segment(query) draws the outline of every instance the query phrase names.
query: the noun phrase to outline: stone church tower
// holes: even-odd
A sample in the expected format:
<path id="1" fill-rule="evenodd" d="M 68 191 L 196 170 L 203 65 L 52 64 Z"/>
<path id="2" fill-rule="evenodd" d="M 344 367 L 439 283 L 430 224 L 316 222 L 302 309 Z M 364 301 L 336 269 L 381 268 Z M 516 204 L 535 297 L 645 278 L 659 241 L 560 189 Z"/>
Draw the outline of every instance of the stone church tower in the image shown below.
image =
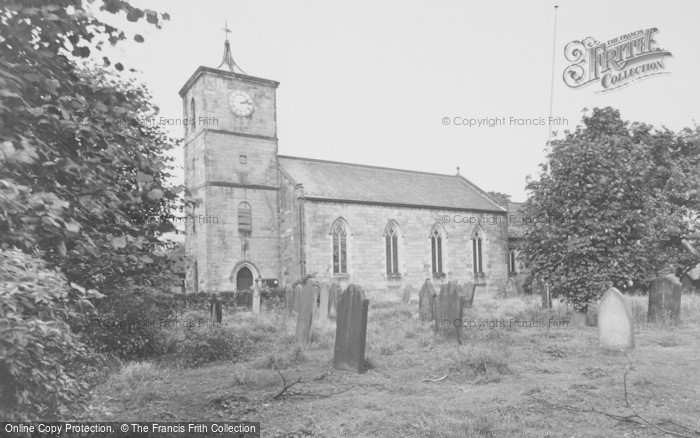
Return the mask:
<path id="1" fill-rule="evenodd" d="M 226 39 L 224 59 L 230 71 L 200 66 L 179 91 L 182 100 L 185 123 L 184 152 L 185 185 L 200 201 L 199 206 L 190 212 L 192 219 L 187 225 L 185 245 L 194 265 L 188 270 L 187 289 L 192 292 L 201 291 L 214 292 L 246 289 L 257 278 L 279 278 L 278 192 L 279 188 L 277 156 L 278 147 L 276 117 L 276 89 L 280 83 L 233 72 L 235 65 L 230 55 L 229 43 Z"/>

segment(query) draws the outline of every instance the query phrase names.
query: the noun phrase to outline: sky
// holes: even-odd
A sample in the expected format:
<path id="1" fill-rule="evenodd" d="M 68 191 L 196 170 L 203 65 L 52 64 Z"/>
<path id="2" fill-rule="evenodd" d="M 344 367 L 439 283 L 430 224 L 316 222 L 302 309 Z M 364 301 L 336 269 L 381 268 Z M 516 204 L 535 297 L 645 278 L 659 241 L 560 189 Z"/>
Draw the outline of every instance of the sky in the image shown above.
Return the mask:
<path id="1" fill-rule="evenodd" d="M 550 127 L 546 125 L 519 125 L 519 119 L 548 120 L 552 96 L 552 116 L 561 118 L 561 124 L 550 128 L 560 135 L 580 123 L 583 108 L 612 106 L 620 110 L 623 118 L 677 130 L 700 122 L 700 55 L 697 32 L 699 1 L 551 1 L 547 0 L 475 1 L 356 0 L 349 2 L 311 0 L 295 1 L 270 0 L 232 1 L 131 0 L 133 5 L 170 13 L 161 30 L 142 21 L 134 25 L 121 16 L 107 18 L 131 35 L 143 34 L 145 43 L 125 42 L 109 52 L 111 58 L 139 71 L 135 75 L 150 88 L 164 118 L 182 118 L 182 102 L 177 92 L 199 66 L 218 67 L 223 54 L 225 20 L 232 31 L 230 38 L 234 60 L 250 75 L 280 81 L 277 95 L 279 154 L 448 174 L 460 173 L 485 190 L 510 194 L 515 202 L 526 200 L 526 176 L 536 177 L 546 157 L 545 149 Z M 648 27 L 658 29 L 654 36 L 656 46 L 672 53 L 663 59 L 667 74 L 648 77 L 616 90 L 602 93 L 599 83 L 572 89 L 563 82 L 563 72 L 570 64 L 563 52 L 569 42 L 591 37 L 601 42 Z M 464 126 L 462 119 L 505 118 L 505 123 L 494 126 Z M 182 149 L 175 151 L 175 182 L 182 183 Z M 173 136 L 182 137 L 182 127 L 169 130 Z M 556 35 L 554 39 L 555 5 L 558 5 Z M 551 91 L 554 58 L 554 85 Z"/>

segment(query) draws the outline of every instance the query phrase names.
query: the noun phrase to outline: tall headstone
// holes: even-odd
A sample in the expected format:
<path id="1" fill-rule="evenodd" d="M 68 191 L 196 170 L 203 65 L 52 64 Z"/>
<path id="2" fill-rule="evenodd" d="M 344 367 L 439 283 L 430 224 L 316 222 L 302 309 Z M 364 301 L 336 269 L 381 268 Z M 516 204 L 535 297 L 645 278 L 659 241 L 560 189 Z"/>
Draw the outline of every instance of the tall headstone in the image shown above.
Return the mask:
<path id="1" fill-rule="evenodd" d="M 314 308 L 316 304 L 316 294 L 317 284 L 315 280 L 309 279 L 299 294 L 298 305 L 298 312 L 296 332 L 297 341 L 302 344 L 310 343 L 311 339 L 311 329 L 313 321 L 314 312 Z"/>
<path id="2" fill-rule="evenodd" d="M 413 288 L 410 284 L 405 287 L 402 297 L 402 302 L 406 304 L 410 303 L 411 297 L 413 293 Z"/>
<path id="3" fill-rule="evenodd" d="M 657 278 L 651 282 L 649 290 L 649 299 L 647 319 L 648 322 L 661 322 L 669 319 L 675 322 L 680 322 L 682 287 L 681 282 L 673 275 L 670 274 L 663 277 Z"/>
<path id="4" fill-rule="evenodd" d="M 313 299 L 313 308 L 312 306 L 313 314 L 313 320 L 318 320 L 319 316 L 319 310 L 320 290 L 320 285 L 316 282 L 313 287 L 314 298 Z"/>
<path id="5" fill-rule="evenodd" d="M 330 285 L 326 283 L 321 284 L 320 293 L 319 318 L 320 321 L 324 321 L 328 319 L 329 315 L 329 308 L 330 302 L 329 298 L 330 290 Z"/>
<path id="6" fill-rule="evenodd" d="M 253 287 L 252 300 L 252 310 L 253 314 L 260 314 L 261 300 L 260 286 L 256 283 Z"/>
<path id="7" fill-rule="evenodd" d="M 468 307 L 472 307 L 475 294 L 476 284 L 472 283 L 474 282 L 469 281 L 463 285 L 463 291 L 465 299 L 465 306 Z"/>
<path id="8" fill-rule="evenodd" d="M 336 319 L 337 315 L 337 307 L 340 295 L 342 294 L 342 290 L 339 284 L 334 283 L 331 286 L 329 293 L 329 311 L 328 315 L 330 319 Z"/>
<path id="9" fill-rule="evenodd" d="M 605 292 L 598 305 L 597 326 L 598 324 L 599 345 L 602 350 L 622 351 L 626 351 L 634 349 L 634 322 L 630 304 L 620 291 L 613 287 Z"/>
<path id="10" fill-rule="evenodd" d="M 434 308 L 436 293 L 435 287 L 430 279 L 426 279 L 419 293 L 419 317 L 421 321 L 434 321 Z"/>
<path id="11" fill-rule="evenodd" d="M 211 298 L 210 307 L 210 314 L 212 321 L 221 324 L 222 320 L 222 303 L 218 294 L 213 294 L 215 295 Z"/>
<path id="12" fill-rule="evenodd" d="M 294 291 L 290 285 L 285 285 L 284 289 L 285 293 L 285 306 L 287 315 L 290 316 L 292 315 L 294 302 Z"/>
<path id="13" fill-rule="evenodd" d="M 509 297 L 513 297 L 517 295 L 518 293 L 516 284 L 515 279 L 511 277 L 507 279 L 505 290 L 506 288 L 506 295 Z"/>
<path id="14" fill-rule="evenodd" d="M 334 368 L 341 370 L 363 373 L 366 371 L 364 367 L 368 308 L 369 302 L 360 286 L 350 284 L 342 294 L 338 302 L 337 312 L 336 335 L 334 353 Z"/>
<path id="15" fill-rule="evenodd" d="M 533 292 L 540 295 L 542 304 L 542 309 L 548 309 L 552 308 L 552 301 L 550 291 L 549 284 L 541 278 L 538 277 L 533 283 L 532 288 L 533 288 Z"/>
<path id="16" fill-rule="evenodd" d="M 463 311 L 465 300 L 463 288 L 454 282 L 449 282 L 442 286 L 435 302 L 435 316 L 434 329 L 435 333 L 446 339 L 455 340 L 461 345 L 461 338 L 463 315 Z"/>

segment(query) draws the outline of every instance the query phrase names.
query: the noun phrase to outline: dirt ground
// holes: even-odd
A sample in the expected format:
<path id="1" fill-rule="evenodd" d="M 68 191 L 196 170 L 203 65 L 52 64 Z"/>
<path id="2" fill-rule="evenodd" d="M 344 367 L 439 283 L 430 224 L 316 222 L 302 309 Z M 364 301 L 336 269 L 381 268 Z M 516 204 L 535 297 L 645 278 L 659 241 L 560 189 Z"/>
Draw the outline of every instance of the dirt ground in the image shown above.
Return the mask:
<path id="1" fill-rule="evenodd" d="M 597 345 L 597 328 L 586 326 L 581 315 L 568 313 L 564 304 L 547 311 L 538 309 L 538 300 L 529 296 L 500 299 L 478 295 L 473 307 L 465 313 L 465 321 L 547 321 L 569 317 L 570 324 L 551 327 L 499 327 L 463 330 L 463 345 L 437 340 L 430 325 L 417 321 L 417 301 L 403 305 L 397 298 L 375 293 L 370 302 L 365 375 L 333 370 L 332 362 L 335 328 L 333 322 L 315 326 L 312 343 L 301 348 L 294 339 L 295 320 L 278 310 L 255 317 L 247 311 L 225 317 L 226 329 L 252 334 L 256 351 L 243 362 L 220 362 L 194 369 L 182 369 L 166 363 L 128 364 L 95 391 L 95 402 L 103 421 L 259 421 L 264 437 L 531 437 L 641 437 L 664 436 L 664 431 L 691 437 L 700 428 L 700 297 L 684 295 L 681 325 L 650 325 L 645 322 L 646 297 L 631 297 L 636 320 L 636 349 L 627 355 L 602 354 Z M 276 398 L 283 387 L 282 376 L 288 384 L 302 379 Z M 625 400 L 625 372 L 628 406 Z"/>

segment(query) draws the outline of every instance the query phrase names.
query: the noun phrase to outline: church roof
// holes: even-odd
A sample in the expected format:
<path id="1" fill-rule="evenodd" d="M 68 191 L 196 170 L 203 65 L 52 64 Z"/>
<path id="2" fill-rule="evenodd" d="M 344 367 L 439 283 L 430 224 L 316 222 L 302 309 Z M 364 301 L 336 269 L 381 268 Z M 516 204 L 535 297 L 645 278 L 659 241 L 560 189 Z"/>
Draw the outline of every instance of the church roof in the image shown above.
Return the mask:
<path id="1" fill-rule="evenodd" d="M 292 183 L 303 185 L 304 198 L 312 200 L 384 205 L 393 205 L 420 208 L 435 208 L 504 213 L 505 210 L 488 197 L 484 191 L 460 175 L 447 175 L 347 163 L 285 156 L 278 156 L 280 169 Z"/>

